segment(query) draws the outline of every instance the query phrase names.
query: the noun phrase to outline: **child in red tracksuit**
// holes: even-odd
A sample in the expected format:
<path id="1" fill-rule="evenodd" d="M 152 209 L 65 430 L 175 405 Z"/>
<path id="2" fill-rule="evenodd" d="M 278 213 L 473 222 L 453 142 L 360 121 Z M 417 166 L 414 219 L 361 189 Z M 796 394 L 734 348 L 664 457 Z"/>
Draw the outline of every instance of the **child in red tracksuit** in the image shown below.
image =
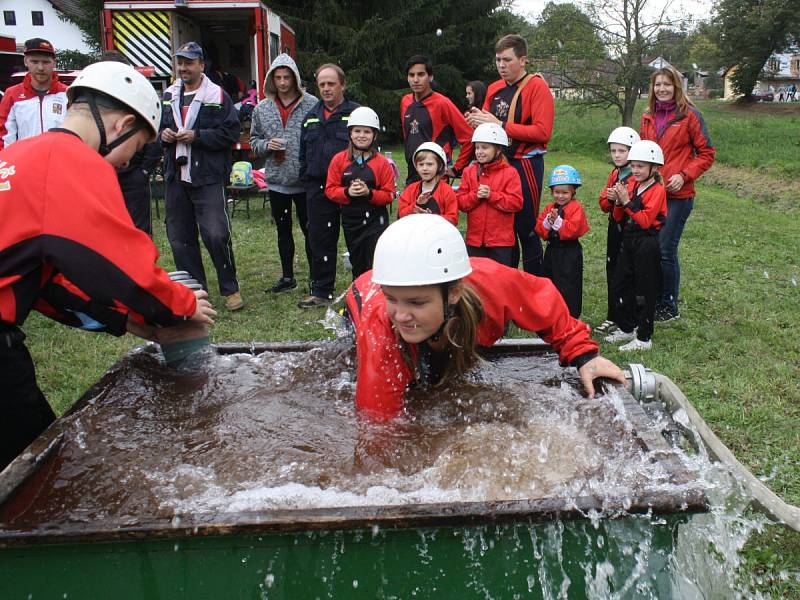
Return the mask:
<path id="1" fill-rule="evenodd" d="M 447 157 L 443 148 L 434 142 L 425 142 L 416 149 L 412 159 L 417 173 L 421 179 L 408 185 L 400 195 L 398 207 L 398 217 L 401 218 L 411 214 L 438 214 L 442 216 L 454 225 L 458 226 L 458 202 L 454 191 L 447 182 L 442 179 L 447 165 Z"/>
<path id="2" fill-rule="evenodd" d="M 552 280 L 566 302 L 571 316 L 575 318 L 579 318 L 582 308 L 582 290 L 583 260 L 582 249 L 579 238 L 588 232 L 589 227 L 583 207 L 575 197 L 577 188 L 582 184 L 579 172 L 569 165 L 561 165 L 554 168 L 550 176 L 548 185 L 551 191 L 554 201 L 545 208 L 538 218 L 535 228 L 536 233 L 548 243 L 543 262 L 543 276 Z"/>
<path id="3" fill-rule="evenodd" d="M 617 201 L 617 195 L 614 187 L 617 182 L 626 184 L 631 175 L 631 171 L 628 159 L 628 154 L 632 145 L 640 140 L 639 134 L 633 129 L 629 127 L 617 127 L 611 133 L 607 141 L 614 168 L 609 175 L 605 186 L 599 196 L 599 206 L 604 213 L 608 213 L 608 223 L 606 257 L 606 271 L 608 302 L 607 315 L 605 321 L 593 329 L 598 333 L 605 334 L 611 333 L 619 329 L 614 314 L 616 303 L 613 298 L 611 288 L 622 240 L 623 223 L 615 220 L 613 216 L 613 210 Z"/>
<path id="4" fill-rule="evenodd" d="M 614 220 L 623 224 L 622 243 L 612 284 L 612 297 L 617 300 L 616 316 L 619 329 L 604 338 L 608 342 L 629 342 L 619 347 L 621 351 L 646 350 L 651 348 L 656 303 L 661 291 L 661 257 L 658 234 L 666 219 L 667 212 L 666 191 L 657 168 L 664 163 L 663 154 L 659 146 L 653 141 L 639 141 L 632 146 L 628 155 L 632 176 L 627 185 L 617 181 L 614 187 L 617 199 L 613 211 Z"/>
<path id="5" fill-rule="evenodd" d="M 372 268 L 372 258 L 378 237 L 388 226 L 390 218 L 386 207 L 395 199 L 396 189 L 393 172 L 389 162 L 377 149 L 377 138 L 380 127 L 378 115 L 369 107 L 360 107 L 352 111 L 348 121 L 350 140 L 349 148 L 337 154 L 332 159 L 328 170 L 325 193 L 328 198 L 342 206 L 342 225 L 352 267 L 353 279 Z"/>
<path id="6" fill-rule="evenodd" d="M 461 184 L 457 192 L 459 208 L 468 214 L 466 239 L 468 256 L 490 258 L 507 266 L 512 266 L 513 250 L 516 244 L 514 225 L 514 214 L 522 208 L 523 201 L 521 185 L 518 173 L 505 159 L 502 149 L 509 145 L 508 137 L 501 126 L 485 122 L 476 128 L 472 138 L 477 162 L 466 167 L 462 174 Z"/>

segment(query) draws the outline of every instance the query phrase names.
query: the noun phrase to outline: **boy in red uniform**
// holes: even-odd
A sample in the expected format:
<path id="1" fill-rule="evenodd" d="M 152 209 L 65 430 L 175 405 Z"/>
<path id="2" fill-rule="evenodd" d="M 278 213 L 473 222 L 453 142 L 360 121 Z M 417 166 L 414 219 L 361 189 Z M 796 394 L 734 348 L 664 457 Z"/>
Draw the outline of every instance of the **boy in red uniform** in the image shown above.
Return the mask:
<path id="1" fill-rule="evenodd" d="M 389 224 L 389 215 L 386 207 L 394 200 L 396 192 L 393 171 L 388 161 L 377 149 L 377 139 L 380 126 L 378 115 L 369 107 L 358 107 L 351 113 L 348 122 L 350 141 L 349 148 L 335 155 L 331 161 L 328 171 L 325 193 L 328 198 L 342 206 L 342 225 L 348 250 L 354 279 L 364 272 L 372 268 L 372 259 L 377 239 Z"/>
<path id="2" fill-rule="evenodd" d="M 458 202 L 455 193 L 448 183 L 442 179 L 445 172 L 447 157 L 442 147 L 433 142 L 427 142 L 420 145 L 414 153 L 413 162 L 421 179 L 408 185 L 400 195 L 398 209 L 398 216 L 403 217 L 414 213 L 439 214 L 455 225 L 458 226 Z"/>
<path id="3" fill-rule="evenodd" d="M 509 140 L 503 128 L 495 124 L 486 123 L 477 127 L 472 137 L 477 163 L 473 163 L 464 170 L 457 194 L 459 209 L 467 213 L 468 217 L 466 239 L 468 256 L 490 258 L 507 266 L 513 266 L 513 252 L 515 245 L 514 214 L 521 209 L 523 203 L 520 179 L 516 171 L 508 163 L 502 151 L 508 146 Z"/>
<path id="4" fill-rule="evenodd" d="M 614 187 L 617 199 L 613 214 L 615 221 L 624 223 L 623 228 L 622 244 L 612 286 L 612 297 L 618 299 L 617 316 L 619 329 L 605 338 L 607 342 L 628 342 L 620 347 L 620 351 L 647 350 L 651 348 L 656 303 L 661 290 L 661 258 L 658 234 L 666 220 L 667 212 L 666 191 L 657 167 L 664 164 L 663 152 L 656 142 L 642 140 L 633 145 L 628 156 L 632 172 L 632 181 L 627 185 L 617 181 Z"/>
<path id="5" fill-rule="evenodd" d="M 432 90 L 433 74 L 433 66 L 431 60 L 424 56 L 416 55 L 409 58 L 406 64 L 407 79 L 412 92 L 401 99 L 400 114 L 408 172 L 407 185 L 419 179 L 419 175 L 414 168 L 413 156 L 416 149 L 424 142 L 435 142 L 443 148 L 448 158 L 452 155 L 454 142 L 461 144 L 461 151 L 457 160 L 449 175 L 458 177 L 471 159 L 472 153 L 471 137 L 472 129 L 461 112 L 449 98 Z"/>
<path id="6" fill-rule="evenodd" d="M 616 221 L 613 217 L 613 209 L 617 201 L 617 195 L 614 187 L 617 182 L 627 183 L 631 173 L 628 158 L 628 154 L 631 146 L 640 140 L 639 134 L 633 129 L 629 127 L 618 127 L 612 131 L 607 141 L 614 168 L 608 176 L 606 187 L 600 192 L 599 203 L 601 210 L 609 215 L 608 220 L 606 259 L 606 271 L 608 302 L 607 316 L 603 323 L 595 327 L 595 331 L 602 334 L 609 334 L 618 329 L 614 312 L 615 302 L 611 293 L 612 282 L 622 241 L 623 223 Z"/>
<path id="7" fill-rule="evenodd" d="M 558 352 L 562 365 L 576 367 L 588 396 L 594 395 L 594 380 L 603 376 L 624 383 L 624 376 L 618 367 L 599 355 L 587 325 L 571 317 L 559 293 L 549 280 L 536 277 L 483 258 L 468 258 L 463 238 L 455 227 L 438 215 L 416 214 L 401 219 L 391 225 L 378 241 L 374 259 L 374 271 L 364 274 L 353 283 L 346 296 L 348 313 L 355 327 L 358 370 L 356 392 L 356 408 L 370 419 L 389 420 L 402 414 L 404 408 L 403 395 L 410 385 L 431 387 L 464 374 L 478 362 L 477 348 L 492 346 L 502 335 L 507 324 L 512 321 L 525 330 L 538 332 Z"/>
<path id="8" fill-rule="evenodd" d="M 567 304 L 571 316 L 579 318 L 582 308 L 582 286 L 583 262 L 582 247 L 578 239 L 590 230 L 583 207 L 575 197 L 577 188 L 582 184 L 579 172 L 569 165 L 561 165 L 554 168 L 548 182 L 554 201 L 543 210 L 536 224 L 536 233 L 548 243 L 543 262 L 543 275 L 552 280 Z"/>
<path id="9" fill-rule="evenodd" d="M 36 384 L 33 362 L 24 343 L 25 336 L 20 327 L 33 309 L 73 327 L 121 335 L 128 331 L 153 340 L 169 334 L 172 342 L 179 340 L 171 326 L 180 325 L 186 337 L 204 335 L 214 313 L 203 292 L 192 293 L 187 287 L 173 282 L 156 263 L 158 252 L 148 236 L 134 227 L 123 200 L 115 169 L 128 161 L 134 153 L 156 137 L 160 116 L 159 97 L 147 79 L 128 65 L 106 61 L 86 67 L 67 92 L 71 106 L 61 127 L 16 143 L 0 152 L 0 377 L 0 470 L 4 467 L 51 423 L 55 415 Z"/>

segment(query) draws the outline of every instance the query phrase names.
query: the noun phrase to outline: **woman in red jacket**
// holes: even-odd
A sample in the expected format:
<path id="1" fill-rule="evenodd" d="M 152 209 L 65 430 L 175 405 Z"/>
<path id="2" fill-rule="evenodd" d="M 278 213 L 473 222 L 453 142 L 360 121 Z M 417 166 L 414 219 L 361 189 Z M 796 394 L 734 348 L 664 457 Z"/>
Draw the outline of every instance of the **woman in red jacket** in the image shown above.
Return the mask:
<path id="1" fill-rule="evenodd" d="M 654 70 L 651 76 L 647 108 L 641 119 L 640 134 L 642 139 L 654 141 L 663 149 L 665 163 L 661 170 L 666 187 L 668 211 L 667 220 L 659 235 L 663 283 L 661 295 L 656 312 L 656 321 L 669 321 L 679 317 L 678 302 L 680 283 L 680 268 L 678 256 L 678 247 L 685 224 L 693 208 L 695 192 L 694 183 L 714 162 L 715 151 L 701 113 L 684 94 L 681 76 L 672 66 Z"/>
<path id="2" fill-rule="evenodd" d="M 561 296 L 551 282 L 484 258 L 468 258 L 464 242 L 457 228 L 438 215 L 416 214 L 401 219 L 391 225 L 379 239 L 376 247 L 373 271 L 358 278 L 348 291 L 346 299 L 349 315 L 355 327 L 358 370 L 356 393 L 356 408 L 372 420 L 387 420 L 402 414 L 405 389 L 411 385 L 434 386 L 465 373 L 478 362 L 477 346 L 491 346 L 502 336 L 506 325 L 512 321 L 525 330 L 538 332 L 558 353 L 562 365 L 576 367 L 587 394 L 593 396 L 593 380 L 602 376 L 624 383 L 624 376 L 617 366 L 597 354 L 597 344 L 591 339 L 589 327 L 570 316 Z"/>
<path id="3" fill-rule="evenodd" d="M 353 279 L 372 268 L 372 259 L 377 239 L 389 224 L 389 215 L 386 207 L 394 200 L 396 191 L 394 176 L 390 163 L 377 149 L 377 139 L 380 126 L 378 115 L 369 107 L 359 107 L 352 111 L 348 121 L 350 140 L 349 148 L 335 155 L 331 161 L 328 171 L 325 193 L 327 197 L 342 206 L 342 225 L 352 267 Z"/>
<path id="4" fill-rule="evenodd" d="M 464 169 L 457 194 L 459 209 L 468 214 L 466 239 L 468 256 L 490 258 L 507 266 L 512 266 L 513 254 L 516 242 L 514 226 L 514 214 L 522 208 L 523 203 L 521 183 L 518 173 L 508 162 L 502 150 L 509 145 L 508 136 L 500 125 L 485 122 L 475 129 L 472 139 L 474 145 L 476 161 Z"/>

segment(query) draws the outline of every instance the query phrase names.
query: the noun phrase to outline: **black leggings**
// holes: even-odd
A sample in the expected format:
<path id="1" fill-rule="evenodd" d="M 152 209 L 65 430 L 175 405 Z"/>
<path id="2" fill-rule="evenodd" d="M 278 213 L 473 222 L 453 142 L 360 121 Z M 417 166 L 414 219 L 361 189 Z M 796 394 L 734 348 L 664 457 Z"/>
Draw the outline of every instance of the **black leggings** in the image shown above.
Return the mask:
<path id="1" fill-rule="evenodd" d="M 513 257 L 516 246 L 500 247 L 487 247 L 483 246 L 479 247 L 467 245 L 467 250 L 468 256 L 473 257 L 489 258 L 503 265 L 515 268 L 517 263 Z"/>
<path id="2" fill-rule="evenodd" d="M 311 250 L 308 233 L 308 217 L 306 196 L 305 192 L 289 194 L 273 191 L 269 191 L 271 213 L 276 224 L 278 248 L 281 264 L 283 278 L 290 279 L 294 277 L 294 264 L 295 245 L 293 234 L 292 203 L 294 205 L 297 219 L 304 237 L 305 252 L 309 271 L 312 260 Z"/>
<path id="3" fill-rule="evenodd" d="M 653 335 L 655 306 L 661 292 L 661 257 L 658 237 L 654 235 L 631 235 L 626 232 L 623 236 L 623 240 L 612 285 L 612 295 L 616 303 L 616 321 L 622 331 L 629 332 L 638 327 L 637 338 L 642 341 L 649 341 Z"/>

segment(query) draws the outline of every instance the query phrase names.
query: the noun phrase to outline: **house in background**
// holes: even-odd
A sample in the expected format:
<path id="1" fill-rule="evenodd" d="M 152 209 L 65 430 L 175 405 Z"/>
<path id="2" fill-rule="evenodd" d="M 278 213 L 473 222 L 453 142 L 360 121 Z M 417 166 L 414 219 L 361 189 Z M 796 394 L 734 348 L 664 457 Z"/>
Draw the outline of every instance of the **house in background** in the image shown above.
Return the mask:
<path id="1" fill-rule="evenodd" d="M 800 90 L 800 49 L 795 49 L 787 53 L 773 53 L 762 68 L 762 73 L 755 87 L 753 92 L 764 93 L 771 92 L 778 99 L 779 90 L 793 84 Z M 738 96 L 733 89 L 731 77 L 736 71 L 735 65 L 726 71 L 724 77 L 724 100 L 735 100 Z"/>
<path id="2" fill-rule="evenodd" d="M 0 35 L 16 38 L 17 46 L 21 47 L 27 39 L 39 37 L 49 40 L 57 50 L 77 50 L 84 53 L 90 53 L 91 49 L 83 40 L 83 35 L 78 26 L 63 19 L 63 15 L 82 10 L 74 0 L 0 0 L 0 11 L 2 15 L 0 22 Z"/>

